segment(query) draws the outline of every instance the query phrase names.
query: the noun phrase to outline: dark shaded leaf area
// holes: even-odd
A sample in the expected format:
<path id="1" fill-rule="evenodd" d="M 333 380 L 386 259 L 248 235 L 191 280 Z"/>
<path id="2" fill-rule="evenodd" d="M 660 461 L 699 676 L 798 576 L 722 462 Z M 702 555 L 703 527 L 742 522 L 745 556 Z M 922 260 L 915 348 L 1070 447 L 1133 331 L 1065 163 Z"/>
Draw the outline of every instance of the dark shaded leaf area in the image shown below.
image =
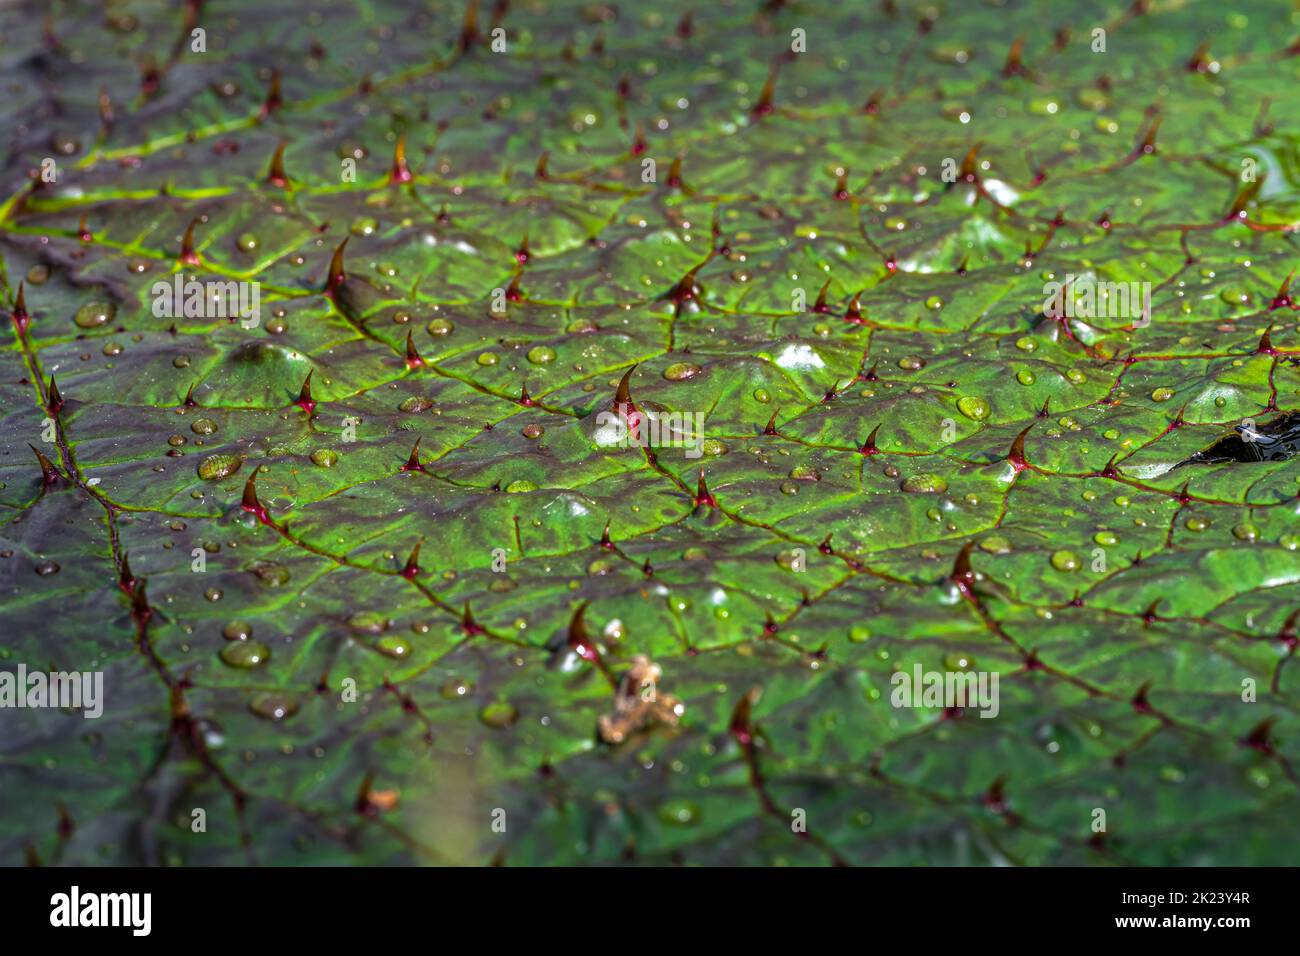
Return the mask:
<path id="1" fill-rule="evenodd" d="M 1284 4 L 1052 3 L 516 3 L 378 2 L 17 3 L 0 7 L 0 277 L 6 338 L 0 354 L 0 665 L 104 673 L 104 715 L 57 709 L 0 710 L 0 858 L 6 863 L 1282 864 L 1295 861 L 1300 530 L 1296 459 L 1184 462 L 1245 426 L 1262 434 L 1300 404 L 1300 337 L 1290 284 L 1300 212 L 1300 19 Z M 891 675 L 916 669 L 1000 675 L 997 717 L 967 706 L 893 707 Z M 611 444 L 601 422 L 628 371 L 623 420 L 674 412 L 704 415 L 703 452 Z M 1054 314 L 1043 306 L 1046 282 L 1150 283 L 1150 320 Z M 157 310 L 156 282 L 259 282 L 261 321 L 252 326 L 198 309 Z"/>

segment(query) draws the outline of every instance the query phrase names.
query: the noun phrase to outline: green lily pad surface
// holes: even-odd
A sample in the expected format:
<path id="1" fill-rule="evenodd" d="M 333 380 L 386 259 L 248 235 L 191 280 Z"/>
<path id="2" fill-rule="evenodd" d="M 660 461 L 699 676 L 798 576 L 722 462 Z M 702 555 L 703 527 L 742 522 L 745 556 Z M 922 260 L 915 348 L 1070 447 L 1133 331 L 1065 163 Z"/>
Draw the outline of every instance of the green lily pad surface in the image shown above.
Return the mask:
<path id="1" fill-rule="evenodd" d="M 1300 471 L 1291 412 L 1300 407 L 1300 247 L 1300 15 L 1278 3 L 634 2 L 324 0 L 307 4 L 28 1 L 0 6 L 0 603 L 0 671 L 101 675 L 103 709 L 0 707 L 0 862 L 87 864 L 460 864 L 1253 865 L 1294 863 L 1300 724 Z M 991 698 L 900 697 L 917 673 L 991 689 Z"/>

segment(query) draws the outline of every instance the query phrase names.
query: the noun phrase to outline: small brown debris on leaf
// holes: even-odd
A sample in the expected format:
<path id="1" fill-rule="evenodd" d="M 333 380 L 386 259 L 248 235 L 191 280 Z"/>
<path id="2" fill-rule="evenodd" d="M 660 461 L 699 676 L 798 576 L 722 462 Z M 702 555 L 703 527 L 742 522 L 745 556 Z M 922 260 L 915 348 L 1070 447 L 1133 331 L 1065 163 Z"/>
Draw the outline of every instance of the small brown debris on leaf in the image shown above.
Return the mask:
<path id="1" fill-rule="evenodd" d="M 637 655 L 622 678 L 616 694 L 614 712 L 600 717 L 598 726 L 600 739 L 607 744 L 619 744 L 633 734 L 659 723 L 671 727 L 676 725 L 685 708 L 675 697 L 659 691 L 658 684 L 662 669 L 643 655 Z"/>

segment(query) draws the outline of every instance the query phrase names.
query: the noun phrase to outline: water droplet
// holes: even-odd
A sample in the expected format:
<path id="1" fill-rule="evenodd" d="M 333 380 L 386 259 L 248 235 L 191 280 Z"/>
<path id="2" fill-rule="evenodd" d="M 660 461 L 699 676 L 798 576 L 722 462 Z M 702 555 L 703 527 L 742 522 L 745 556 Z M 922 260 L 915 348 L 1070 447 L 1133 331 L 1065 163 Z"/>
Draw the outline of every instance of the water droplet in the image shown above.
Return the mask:
<path id="1" fill-rule="evenodd" d="M 478 715 L 481 722 L 490 727 L 501 729 L 513 725 L 518 719 L 519 715 L 517 709 L 512 705 L 506 702 L 495 702 L 484 707 Z"/>
<path id="2" fill-rule="evenodd" d="M 78 327 L 86 329 L 96 328 L 112 321 L 116 314 L 116 307 L 110 303 L 92 302 L 80 307 L 75 314 L 74 321 Z"/>
<path id="3" fill-rule="evenodd" d="M 1009 542 L 1006 538 L 999 535 L 991 535 L 982 539 L 979 544 L 980 549 L 988 553 L 995 554 L 1005 554 L 1011 552 L 1011 546 Z"/>
<path id="4" fill-rule="evenodd" d="M 1210 526 L 1210 521 L 1200 517 L 1189 517 L 1185 522 L 1185 526 L 1189 531 L 1196 532 L 1202 531 Z"/>
<path id="5" fill-rule="evenodd" d="M 906 370 L 918 370 L 926 366 L 925 360 L 917 356 L 904 356 L 898 360 L 897 364 L 899 368 Z"/>
<path id="6" fill-rule="evenodd" d="M 359 611 L 350 616 L 347 620 L 348 626 L 354 630 L 363 633 L 380 634 L 389 626 L 388 618 L 383 613 L 374 611 Z"/>
<path id="7" fill-rule="evenodd" d="M 1030 386 L 1036 383 L 1036 376 L 1030 369 L 1021 369 L 1016 374 L 1016 378 L 1019 383 L 1024 386 Z"/>
<path id="8" fill-rule="evenodd" d="M 250 569 L 259 579 L 264 586 L 272 588 L 282 587 L 289 581 L 291 576 L 289 570 L 278 563 L 267 561 L 258 561 Z"/>
<path id="9" fill-rule="evenodd" d="M 531 481 L 524 479 L 517 479 L 506 485 L 504 489 L 507 493 L 520 493 L 529 492 L 537 490 L 538 486 Z"/>
<path id="10" fill-rule="evenodd" d="M 1250 542 L 1256 541 L 1259 536 L 1259 530 L 1254 524 L 1247 522 L 1243 522 L 1234 527 L 1232 530 L 1233 535 L 1240 540 Z"/>
<path id="11" fill-rule="evenodd" d="M 225 625 L 222 632 L 224 637 L 228 640 L 235 641 L 242 641 L 249 640 L 252 635 L 252 625 L 245 621 L 236 619 Z"/>
<path id="12" fill-rule="evenodd" d="M 454 329 L 454 324 L 451 320 L 443 318 L 434 318 L 426 326 L 427 333 L 432 336 L 444 336 L 450 334 Z"/>
<path id="13" fill-rule="evenodd" d="M 239 235 L 236 241 L 237 248 L 246 253 L 252 253 L 257 249 L 260 243 L 257 237 L 251 233 L 246 232 Z"/>
<path id="14" fill-rule="evenodd" d="M 204 435 L 212 434 L 218 431 L 218 427 L 216 423 L 210 419 L 204 418 L 200 418 L 192 423 L 191 429 L 195 434 Z"/>
<path id="15" fill-rule="evenodd" d="M 1078 556 L 1073 552 L 1066 550 L 1059 550 L 1052 554 L 1050 560 L 1052 567 L 1059 571 L 1069 573 L 1076 571 L 1080 568 L 1081 562 Z"/>
<path id="16" fill-rule="evenodd" d="M 940 476 L 928 473 L 922 473 L 906 478 L 901 485 L 901 490 L 905 492 L 918 493 L 935 493 L 942 494 L 948 490 L 948 482 Z"/>
<path id="17" fill-rule="evenodd" d="M 1166 387 L 1160 387 L 1153 390 L 1150 396 L 1153 401 L 1160 402 L 1164 402 L 1174 397 L 1175 393 L 1173 389 Z"/>
<path id="18" fill-rule="evenodd" d="M 675 825 L 691 825 L 697 822 L 700 814 L 699 809 L 695 804 L 683 799 L 676 799 L 663 804 L 659 809 L 659 817 L 663 822 Z"/>
<path id="19" fill-rule="evenodd" d="M 60 566 L 58 563 L 50 560 L 38 562 L 34 568 L 36 574 L 40 576 L 48 576 L 59 572 Z"/>
<path id="20" fill-rule="evenodd" d="M 441 685 L 439 693 L 442 698 L 450 700 L 460 699 L 471 695 L 474 690 L 474 683 L 454 677 L 448 679 Z"/>
<path id="21" fill-rule="evenodd" d="M 527 354 L 527 358 L 530 363 L 538 365 L 543 365 L 551 363 L 556 359 L 557 355 L 555 350 L 546 346 L 539 346 L 531 349 Z"/>
<path id="22" fill-rule="evenodd" d="M 275 721 L 287 719 L 297 712 L 299 708 L 299 703 L 296 697 L 290 694 L 274 692 L 269 692 L 256 695 L 250 703 L 250 710 L 259 717 Z"/>
<path id="23" fill-rule="evenodd" d="M 1037 349 L 1038 345 L 1036 340 L 1026 336 L 1022 336 L 1016 340 L 1015 344 L 1017 348 L 1023 351 L 1031 352 Z"/>
<path id="24" fill-rule="evenodd" d="M 380 639 L 375 646 L 376 650 L 388 657 L 397 658 L 403 658 L 409 656 L 412 646 L 406 638 L 399 636 L 391 635 Z"/>
<path id="25" fill-rule="evenodd" d="M 981 421 L 987 418 L 990 412 L 989 402 L 979 397 L 966 396 L 959 399 L 957 403 L 958 410 L 967 417 L 976 421 Z"/>
<path id="26" fill-rule="evenodd" d="M 755 389 L 753 393 L 754 400 L 764 404 L 770 402 L 770 394 L 764 389 Z"/>
<path id="27" fill-rule="evenodd" d="M 968 671 L 974 668 L 974 659 L 970 655 L 960 652 L 953 652 L 944 656 L 943 661 L 945 668 L 951 671 Z"/>
<path id="28" fill-rule="evenodd" d="M 206 457 L 200 463 L 197 470 L 198 476 L 202 479 L 212 481 L 222 480 L 236 473 L 242 465 L 243 460 L 240 456 L 231 454 L 220 454 Z"/>
<path id="29" fill-rule="evenodd" d="M 700 366 L 690 363 L 676 363 L 669 366 L 663 370 L 662 375 L 666 380 L 673 381 L 677 381 L 688 380 L 697 376 L 703 371 Z"/>
<path id="30" fill-rule="evenodd" d="M 254 640 L 230 642 L 223 647 L 219 655 L 222 661 L 233 668 L 248 669 L 262 665 L 269 659 L 270 650 L 266 645 Z"/>
<path id="31" fill-rule="evenodd" d="M 338 453 L 331 449 L 319 449 L 312 452 L 309 459 L 317 466 L 325 468 L 331 468 L 335 466 L 339 459 Z"/>
<path id="32" fill-rule="evenodd" d="M 1112 532 L 1103 530 L 1096 533 L 1093 537 L 1094 542 L 1099 545 L 1105 547 L 1116 546 L 1119 542 L 1118 536 Z"/>
<path id="33" fill-rule="evenodd" d="M 477 356 L 477 363 L 481 366 L 493 366 L 497 364 L 499 360 L 496 354 L 489 352 L 484 352 Z"/>

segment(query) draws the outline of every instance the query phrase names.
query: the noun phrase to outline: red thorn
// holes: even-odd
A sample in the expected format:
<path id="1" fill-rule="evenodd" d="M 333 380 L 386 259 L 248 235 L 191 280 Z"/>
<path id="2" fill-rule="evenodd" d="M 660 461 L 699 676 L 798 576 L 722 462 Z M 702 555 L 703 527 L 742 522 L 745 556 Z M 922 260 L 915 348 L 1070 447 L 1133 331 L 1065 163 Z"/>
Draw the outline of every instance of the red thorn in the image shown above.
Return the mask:
<path id="1" fill-rule="evenodd" d="M 844 317 L 846 320 L 855 324 L 864 324 L 860 306 L 860 298 L 865 290 L 861 290 L 855 293 L 847 307 Z"/>
<path id="2" fill-rule="evenodd" d="M 1277 717 L 1270 717 L 1256 725 L 1242 742 L 1246 746 L 1265 754 L 1273 754 L 1275 749 L 1271 739 L 1271 731 Z"/>
<path id="3" fill-rule="evenodd" d="M 329 267 L 324 293 L 328 296 L 333 296 L 343 284 L 346 279 L 344 268 L 344 251 L 350 237 L 345 237 L 333 253 Z"/>
<path id="4" fill-rule="evenodd" d="M 677 283 L 669 294 L 667 298 L 679 306 L 683 303 L 697 298 L 702 291 L 696 280 L 696 274 L 701 266 L 697 265 L 689 270 Z"/>
<path id="5" fill-rule="evenodd" d="M 257 475 L 256 467 L 247 480 L 242 496 L 241 505 L 242 510 L 254 515 L 263 525 L 272 525 L 268 511 L 258 498 L 255 483 Z"/>
<path id="6" fill-rule="evenodd" d="M 529 394 L 526 382 L 521 385 L 521 394 L 518 400 L 518 404 L 525 407 L 534 407 L 538 404 Z"/>
<path id="7" fill-rule="evenodd" d="M 752 707 L 759 697 L 760 689 L 756 687 L 746 693 L 738 702 L 733 710 L 728 731 L 741 747 L 747 751 L 753 746 L 754 732 L 752 725 Z"/>
<path id="8" fill-rule="evenodd" d="M 871 431 L 862 445 L 858 450 L 861 455 L 869 456 L 879 454 L 880 450 L 875 442 L 881 425 L 877 424 Z"/>
<path id="9" fill-rule="evenodd" d="M 1263 184 L 1263 178 L 1259 177 L 1253 181 L 1242 186 L 1235 198 L 1228 212 L 1224 217 L 1223 222 L 1247 219 L 1249 215 L 1246 207 L 1257 195 Z"/>
<path id="10" fill-rule="evenodd" d="M 92 242 L 94 237 L 92 232 L 88 228 L 88 216 L 84 214 L 80 217 L 78 229 L 78 239 L 83 242 L 87 243 Z"/>
<path id="11" fill-rule="evenodd" d="M 974 594 L 975 574 L 970 561 L 970 555 L 975 545 L 973 541 L 964 544 L 955 559 L 949 579 L 964 596 L 972 598 Z"/>
<path id="12" fill-rule="evenodd" d="M 1045 399 L 1042 407 L 1035 417 L 1046 418 L 1050 416 L 1050 396 L 1045 398 Z"/>
<path id="13" fill-rule="evenodd" d="M 316 404 L 312 397 L 311 388 L 311 380 L 315 369 L 310 369 L 302 385 L 298 397 L 292 404 L 301 408 L 310 416 L 313 412 Z"/>
<path id="14" fill-rule="evenodd" d="M 832 533 L 828 533 L 823 540 L 818 546 L 818 551 L 825 555 L 833 554 L 833 549 L 831 545 Z"/>
<path id="15" fill-rule="evenodd" d="M 406 462 L 401 466 L 400 471 L 405 472 L 410 472 L 414 471 L 425 472 L 424 466 L 420 463 L 418 455 L 421 438 L 417 437 Z"/>
<path id="16" fill-rule="evenodd" d="M 703 506 L 716 507 L 717 503 L 715 498 L 709 491 L 706 483 L 704 470 L 700 469 L 696 492 L 694 500 L 694 504 L 697 508 Z"/>
<path id="17" fill-rule="evenodd" d="M 780 409 L 775 409 L 771 415 L 762 433 L 767 436 L 779 436 L 776 426 L 776 419 Z"/>
<path id="18" fill-rule="evenodd" d="M 600 542 L 600 548 L 607 550 L 614 550 L 614 545 L 610 536 L 610 521 L 605 524 Z"/>
<path id="19" fill-rule="evenodd" d="M 679 153 L 672 161 L 666 183 L 669 188 L 681 188 L 684 184 L 682 174 L 683 154 Z"/>
<path id="20" fill-rule="evenodd" d="M 473 636 L 486 633 L 485 628 L 478 624 L 474 618 L 471 610 L 469 601 L 466 601 L 463 606 L 461 625 L 462 630 L 469 636 Z"/>
<path id="21" fill-rule="evenodd" d="M 978 165 L 976 161 L 977 154 L 983 143 L 975 143 L 968 151 L 963 160 L 959 174 L 959 178 L 963 181 L 969 183 L 977 183 L 979 180 Z"/>
<path id="22" fill-rule="evenodd" d="M 197 383 L 191 383 L 188 389 L 182 404 L 186 407 L 197 407 L 198 404 L 193 395 Z"/>
<path id="23" fill-rule="evenodd" d="M 990 810 L 999 815 L 1005 815 L 1010 808 L 1005 792 L 1005 776 L 999 776 L 989 787 L 987 791 L 981 796 L 981 803 Z"/>
<path id="24" fill-rule="evenodd" d="M 596 664 L 600 664 L 600 656 L 587 630 L 585 622 L 585 612 L 589 602 L 584 601 L 576 608 L 569 624 L 567 636 L 567 643 L 571 650 L 584 660 Z"/>
<path id="25" fill-rule="evenodd" d="M 1023 73 L 1022 56 L 1023 38 L 1014 38 L 1002 71 L 1002 77 L 1012 77 Z"/>
<path id="26" fill-rule="evenodd" d="M 549 151 L 544 151 L 540 156 L 535 166 L 534 177 L 540 180 L 545 180 L 549 178 Z"/>
<path id="27" fill-rule="evenodd" d="M 621 378 L 616 390 L 614 401 L 615 406 L 623 405 L 632 406 L 632 399 L 630 393 L 630 378 L 640 363 L 630 366 Z"/>
<path id="28" fill-rule="evenodd" d="M 191 220 L 183 236 L 181 249 L 178 261 L 184 265 L 199 265 L 201 260 L 194 248 L 193 235 L 195 227 L 200 220 L 196 218 Z"/>
<path id="29" fill-rule="evenodd" d="M 1276 348 L 1272 345 L 1271 338 L 1271 334 L 1272 324 L 1264 332 L 1259 341 L 1255 354 L 1275 355 L 1279 354 Z"/>
<path id="30" fill-rule="evenodd" d="M 821 288 L 812 311 L 821 314 L 829 314 L 831 310 L 827 303 L 827 295 L 832 281 L 828 278 Z"/>
<path id="31" fill-rule="evenodd" d="M 772 64 L 768 76 L 761 90 L 759 98 L 751 110 L 751 115 L 756 118 L 760 118 L 774 112 L 773 99 L 778 70 L 777 64 Z"/>
<path id="32" fill-rule="evenodd" d="M 1290 286 L 1296 270 L 1292 270 L 1292 272 L 1286 277 L 1272 301 L 1269 308 L 1270 311 L 1280 308 L 1294 309 L 1297 307 L 1290 294 Z"/>
<path id="33" fill-rule="evenodd" d="M 54 375 L 52 373 L 49 380 L 47 409 L 52 416 L 58 415 L 65 404 L 56 383 Z"/>
<path id="34" fill-rule="evenodd" d="M 1150 155 L 1156 152 L 1156 136 L 1162 120 L 1162 116 L 1157 114 L 1149 123 L 1145 132 L 1135 147 L 1133 155 Z"/>
<path id="35" fill-rule="evenodd" d="M 417 541 L 403 568 L 400 575 L 408 580 L 413 580 L 421 571 L 418 561 L 421 543 Z"/>
<path id="36" fill-rule="evenodd" d="M 642 154 L 647 151 L 648 145 L 645 136 L 644 124 L 638 123 L 633 141 L 630 150 L 632 156 L 637 156 Z"/>
<path id="37" fill-rule="evenodd" d="M 42 472 L 42 482 L 44 487 L 49 487 L 55 485 L 61 480 L 61 476 L 55 465 L 38 449 L 29 443 L 29 446 L 36 456 Z"/>
<path id="38" fill-rule="evenodd" d="M 462 53 L 470 50 L 479 38 L 477 26 L 477 16 L 479 0 L 468 0 L 458 45 Z"/>
<path id="39" fill-rule="evenodd" d="M 14 306 L 11 312 L 11 318 L 20 336 L 24 335 L 30 322 L 30 316 L 26 308 L 24 288 L 24 283 L 20 281 Z"/>
<path id="40" fill-rule="evenodd" d="M 388 181 L 390 185 L 411 182 L 414 178 L 407 164 L 405 149 L 405 133 L 398 135 L 395 146 L 393 162 Z"/>
<path id="41" fill-rule="evenodd" d="M 1025 438 L 1029 431 L 1035 426 L 1031 423 L 1018 434 L 1014 440 L 1007 456 L 1007 461 L 1011 463 L 1017 472 L 1018 472 L 1027 466 L 1027 461 L 1025 456 L 1024 445 Z"/>
<path id="42" fill-rule="evenodd" d="M 259 118 L 264 119 L 282 105 L 281 92 L 281 76 L 279 68 L 272 68 L 267 96 L 259 112 Z"/>
<path id="43" fill-rule="evenodd" d="M 524 294 L 521 288 L 521 278 L 519 274 L 515 274 L 512 279 L 506 290 L 505 298 L 509 301 L 514 302 L 522 301 L 524 298 Z"/>
<path id="44" fill-rule="evenodd" d="M 1157 599 L 1150 604 L 1143 614 L 1143 620 L 1145 625 L 1149 625 L 1159 619 L 1156 612 L 1161 600 Z M 1133 563 L 1139 563 L 1140 558 Z"/>
<path id="45" fill-rule="evenodd" d="M 1148 693 L 1151 681 L 1142 684 L 1131 701 L 1132 706 L 1137 712 L 1145 714 L 1150 714 L 1154 712 L 1148 700 Z"/>
<path id="46" fill-rule="evenodd" d="M 1210 42 L 1206 39 L 1198 47 L 1194 53 L 1185 64 L 1185 68 L 1190 72 L 1204 73 L 1208 71 L 1210 67 L 1210 59 L 1209 54 Z"/>
<path id="47" fill-rule="evenodd" d="M 838 175 L 837 180 L 836 188 L 832 195 L 834 199 L 842 201 L 847 200 L 851 197 L 847 187 L 847 170 L 845 170 Z"/>
<path id="48" fill-rule="evenodd" d="M 285 171 L 284 162 L 284 153 L 287 145 L 286 141 L 281 140 L 276 149 L 272 158 L 266 180 L 271 185 L 281 188 L 286 188 L 289 184 L 289 180 Z"/>
<path id="49" fill-rule="evenodd" d="M 405 364 L 408 369 L 413 370 L 418 368 L 425 367 L 426 363 L 419 354 L 413 340 L 413 334 L 409 329 L 405 347 Z"/>
<path id="50" fill-rule="evenodd" d="M 517 262 L 522 265 L 528 262 L 530 258 L 529 241 L 528 234 L 525 233 L 519 246 L 515 251 L 514 256 Z"/>

